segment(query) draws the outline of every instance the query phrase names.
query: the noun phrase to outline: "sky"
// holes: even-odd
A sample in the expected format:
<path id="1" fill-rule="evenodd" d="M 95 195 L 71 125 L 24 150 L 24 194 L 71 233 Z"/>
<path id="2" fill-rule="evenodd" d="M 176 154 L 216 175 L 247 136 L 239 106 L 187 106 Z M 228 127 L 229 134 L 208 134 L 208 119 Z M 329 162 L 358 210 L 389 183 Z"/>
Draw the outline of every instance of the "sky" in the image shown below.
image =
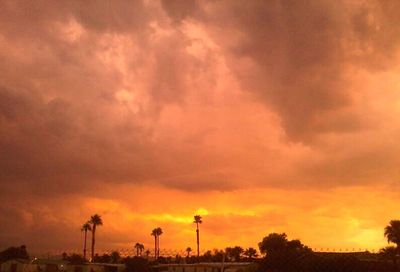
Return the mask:
<path id="1" fill-rule="evenodd" d="M 153 246 L 152 228 L 162 227 L 161 248 L 180 249 L 197 246 L 193 214 L 203 215 L 200 231 L 201 250 L 231 246 L 254 247 L 270 232 L 286 232 L 290 239 L 297 239 L 314 249 L 377 249 L 387 245 L 382 231 L 390 220 L 398 218 L 400 193 L 400 76 L 400 2 L 396 0 L 280 1 L 197 1 L 187 0 L 149 1 L 37 1 L 1 0 L 0 8 L 0 248 L 25 244 L 32 250 L 80 250 L 83 243 L 82 225 L 95 212 L 102 216 L 105 225 L 98 228 L 96 245 L 99 250 L 130 248 L 138 241 L 151 250 Z"/>

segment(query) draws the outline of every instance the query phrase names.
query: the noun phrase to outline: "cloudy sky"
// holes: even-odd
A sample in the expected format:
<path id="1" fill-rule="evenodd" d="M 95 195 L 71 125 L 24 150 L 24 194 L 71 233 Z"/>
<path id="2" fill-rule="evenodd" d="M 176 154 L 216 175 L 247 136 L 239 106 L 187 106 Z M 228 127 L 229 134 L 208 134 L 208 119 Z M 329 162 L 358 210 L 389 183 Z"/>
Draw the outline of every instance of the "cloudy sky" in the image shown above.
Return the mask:
<path id="1" fill-rule="evenodd" d="M 98 249 L 128 248 L 138 241 L 151 248 L 154 243 L 150 231 L 159 225 L 164 231 L 161 240 L 161 248 L 182 249 L 195 246 L 194 213 L 203 214 L 204 222 L 201 226 L 201 242 L 203 250 L 236 245 L 256 247 L 261 238 L 271 232 L 284 232 L 313 248 L 378 248 L 386 245 L 382 230 L 389 220 L 398 218 L 400 200 L 400 76 L 400 2 L 396 0 L 324 1 L 190 1 L 186 0 L 150 1 L 5 1 L 0 2 L 0 248 L 23 244 L 35 250 L 81 249 L 83 236 L 79 228 L 93 212 L 101 214 L 105 223 L 98 231 Z"/>

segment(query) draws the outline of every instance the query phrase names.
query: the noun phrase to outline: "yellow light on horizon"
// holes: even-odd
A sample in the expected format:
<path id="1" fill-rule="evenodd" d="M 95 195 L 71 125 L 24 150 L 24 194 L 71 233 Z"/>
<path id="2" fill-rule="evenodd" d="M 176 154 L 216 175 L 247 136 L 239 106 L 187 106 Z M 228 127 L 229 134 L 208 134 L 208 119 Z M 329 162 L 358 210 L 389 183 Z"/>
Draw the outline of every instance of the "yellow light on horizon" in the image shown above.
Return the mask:
<path id="1" fill-rule="evenodd" d="M 204 208 L 199 208 L 198 210 L 197 208 L 196 215 L 199 215 L 204 216 L 209 214 L 208 210 Z"/>

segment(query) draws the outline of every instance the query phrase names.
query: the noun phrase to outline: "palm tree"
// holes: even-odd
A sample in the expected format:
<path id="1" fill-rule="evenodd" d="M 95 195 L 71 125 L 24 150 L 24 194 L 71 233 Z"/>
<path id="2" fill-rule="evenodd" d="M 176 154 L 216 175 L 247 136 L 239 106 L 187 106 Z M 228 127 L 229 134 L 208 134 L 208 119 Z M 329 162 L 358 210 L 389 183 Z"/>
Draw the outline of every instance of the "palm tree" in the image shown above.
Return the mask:
<path id="1" fill-rule="evenodd" d="M 103 222 L 100 215 L 96 214 L 92 215 L 90 220 L 89 222 L 92 226 L 92 238 L 91 255 L 91 259 L 93 262 L 94 257 L 95 243 L 95 235 L 96 227 L 99 226 L 103 225 Z"/>
<path id="2" fill-rule="evenodd" d="M 157 229 L 156 227 L 157 239 L 157 259 L 160 255 L 160 237 L 163 233 L 162 229 L 159 226 Z"/>
<path id="3" fill-rule="evenodd" d="M 397 250 L 399 250 L 400 248 L 400 220 L 394 220 L 390 221 L 389 225 L 385 227 L 384 234 L 384 235 L 387 239 L 388 243 L 391 242 L 397 245 Z"/>
<path id="4" fill-rule="evenodd" d="M 199 239 L 199 224 L 203 223 L 202 222 L 201 218 L 202 219 L 200 215 L 195 215 L 194 218 L 194 223 L 196 224 L 196 228 L 197 242 L 197 257 L 201 256 L 200 255 L 199 242 L 200 242 Z"/>
<path id="5" fill-rule="evenodd" d="M 155 241 L 154 254 L 155 259 L 157 259 L 157 230 L 156 228 L 152 230 L 151 235 L 154 236 Z"/>
<path id="6" fill-rule="evenodd" d="M 89 222 L 87 222 L 82 226 L 81 231 L 84 232 L 84 240 L 83 257 L 85 261 L 86 259 L 86 255 L 87 239 L 87 232 L 90 231 L 91 231 L 91 226 Z"/>
<path id="7" fill-rule="evenodd" d="M 136 256 L 140 256 L 142 252 L 144 249 L 144 245 L 140 243 L 136 243 L 134 247 L 136 250 Z"/>
<path id="8" fill-rule="evenodd" d="M 190 252 L 192 251 L 191 247 L 187 247 L 186 250 L 187 254 L 187 258 L 191 257 L 190 256 Z"/>
<path id="9" fill-rule="evenodd" d="M 141 256 L 143 251 L 144 251 L 145 248 L 143 244 L 139 244 L 139 255 Z"/>
<path id="10" fill-rule="evenodd" d="M 138 243 L 137 242 L 134 246 L 134 247 L 136 250 L 136 256 L 139 256 L 139 252 L 140 244 Z"/>

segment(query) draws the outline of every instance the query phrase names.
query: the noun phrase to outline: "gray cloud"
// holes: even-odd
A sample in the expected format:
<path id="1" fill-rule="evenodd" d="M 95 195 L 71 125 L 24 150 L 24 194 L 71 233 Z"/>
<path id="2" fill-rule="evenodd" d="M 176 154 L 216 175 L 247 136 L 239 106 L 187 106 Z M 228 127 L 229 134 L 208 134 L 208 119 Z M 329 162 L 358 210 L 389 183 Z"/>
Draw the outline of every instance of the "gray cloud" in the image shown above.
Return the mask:
<path id="1" fill-rule="evenodd" d="M 235 71 L 245 90 L 252 91 L 270 107 L 274 108 L 279 115 L 286 133 L 291 140 L 304 142 L 310 144 L 314 136 L 320 133 L 356 131 L 363 126 L 357 115 L 347 112 L 344 117 L 341 110 L 352 105 L 352 101 L 349 89 L 351 85 L 349 68 L 355 64 L 362 68 L 366 65 L 373 69 L 389 68 L 391 59 L 398 48 L 398 23 L 399 17 L 394 11 L 397 5 L 396 1 L 368 1 L 356 4 L 340 1 L 213 1 L 206 2 L 190 1 L 163 1 L 163 5 L 168 14 L 176 20 L 195 20 L 204 25 L 228 58 L 229 67 Z"/>

